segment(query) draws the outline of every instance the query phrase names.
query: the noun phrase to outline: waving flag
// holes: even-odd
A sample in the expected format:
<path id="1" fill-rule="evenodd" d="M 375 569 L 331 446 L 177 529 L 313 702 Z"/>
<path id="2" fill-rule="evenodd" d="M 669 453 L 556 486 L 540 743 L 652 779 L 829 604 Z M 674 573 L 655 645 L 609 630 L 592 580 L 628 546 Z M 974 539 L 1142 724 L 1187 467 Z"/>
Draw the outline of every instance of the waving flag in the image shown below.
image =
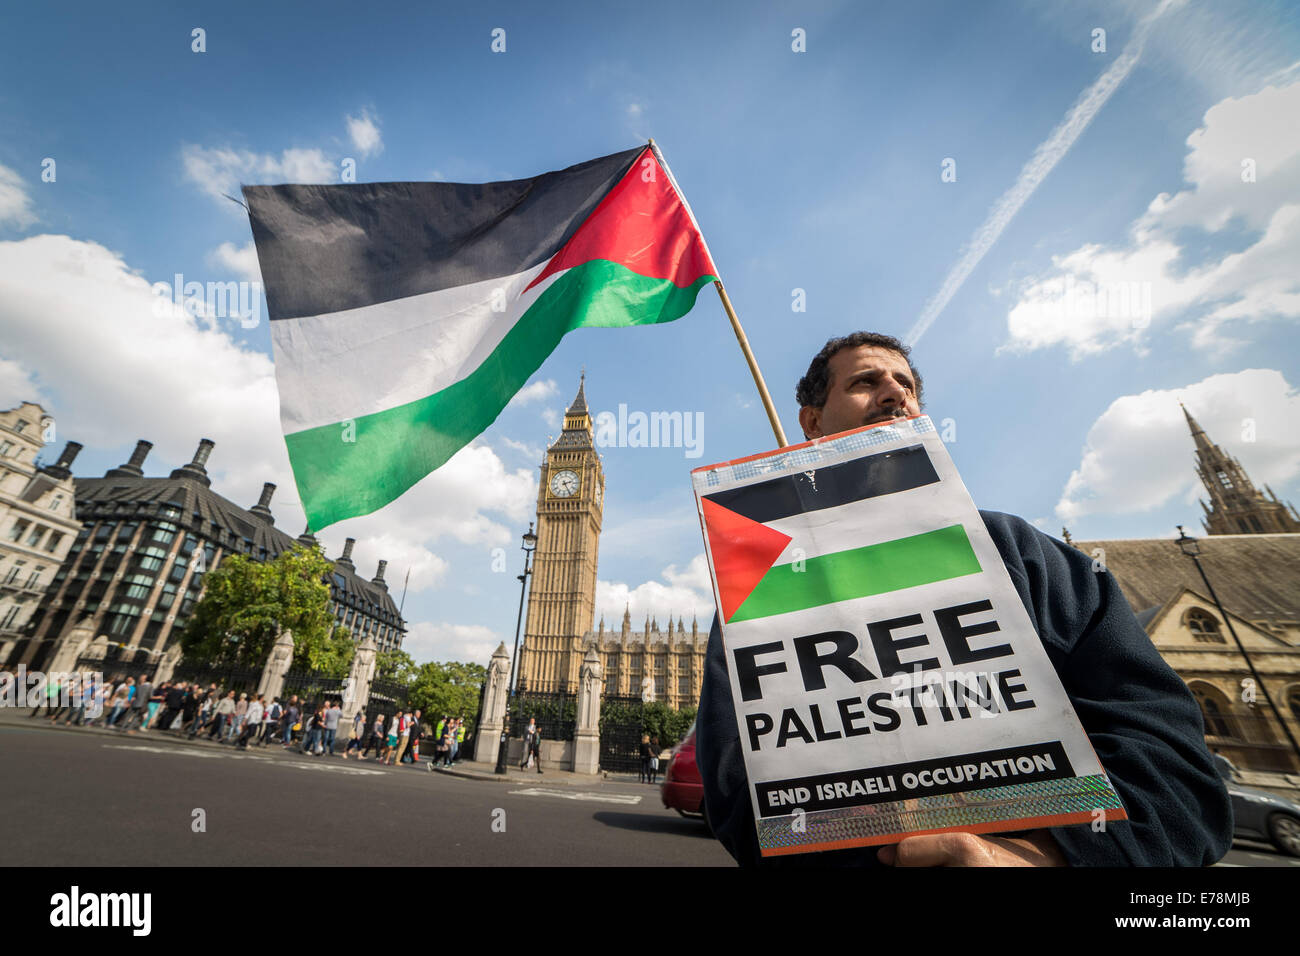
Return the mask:
<path id="1" fill-rule="evenodd" d="M 422 183 L 244 186 L 269 311 L 283 429 L 300 496 L 312 530 L 375 510 L 395 499 L 486 429 L 569 331 L 582 327 L 620 327 L 671 322 L 691 310 L 699 289 L 718 275 L 689 208 L 654 150 L 647 145 L 525 180 L 480 184 Z"/>

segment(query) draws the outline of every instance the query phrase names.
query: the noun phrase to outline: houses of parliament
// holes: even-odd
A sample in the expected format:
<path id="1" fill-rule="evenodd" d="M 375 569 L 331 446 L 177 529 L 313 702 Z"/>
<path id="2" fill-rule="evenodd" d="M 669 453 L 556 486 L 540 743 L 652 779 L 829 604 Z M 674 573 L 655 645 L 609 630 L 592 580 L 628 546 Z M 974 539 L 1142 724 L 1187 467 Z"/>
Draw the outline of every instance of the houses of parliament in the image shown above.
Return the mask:
<path id="1" fill-rule="evenodd" d="M 640 696 L 652 690 L 654 699 L 675 708 L 694 707 L 699 699 L 708 631 L 693 619 L 688 630 L 681 618 L 661 629 L 656 618 L 647 617 L 641 630 L 633 630 L 629 611 L 625 610 L 620 628 L 606 628 L 603 617 L 593 630 L 599 544 L 606 478 L 595 446 L 593 423 L 585 400 L 585 378 L 565 415 L 561 435 L 548 447 L 541 469 L 537 506 L 537 540 L 521 653 L 520 688 L 544 691 L 564 689 L 576 693 L 582 660 L 589 645 L 597 648 L 604 671 L 606 696 Z"/>
<path id="2" fill-rule="evenodd" d="M 1217 446 L 1185 408 L 1196 472 L 1210 499 L 1203 503 L 1201 562 L 1224 606 L 1212 599 L 1197 569 L 1172 538 L 1077 541 L 1063 530 L 1064 541 L 1090 556 L 1115 577 L 1143 629 L 1171 668 L 1184 680 L 1201 707 L 1209 745 L 1242 767 L 1277 772 L 1300 772 L 1300 757 L 1291 748 L 1279 719 L 1300 739 L 1300 514 L 1266 487 L 1258 489 L 1237 460 Z M 582 383 L 543 462 L 537 505 L 538 537 L 521 660 L 521 688 L 576 691 L 581 663 L 588 647 L 596 647 L 604 668 L 606 696 L 640 696 L 646 691 L 675 708 L 695 706 L 699 698 L 709 623 L 647 620 L 636 631 L 626 609 L 619 627 L 609 628 L 603 618 L 593 630 L 598 551 L 606 482 Z M 1277 707 L 1268 707 L 1255 685 L 1243 648 Z"/>

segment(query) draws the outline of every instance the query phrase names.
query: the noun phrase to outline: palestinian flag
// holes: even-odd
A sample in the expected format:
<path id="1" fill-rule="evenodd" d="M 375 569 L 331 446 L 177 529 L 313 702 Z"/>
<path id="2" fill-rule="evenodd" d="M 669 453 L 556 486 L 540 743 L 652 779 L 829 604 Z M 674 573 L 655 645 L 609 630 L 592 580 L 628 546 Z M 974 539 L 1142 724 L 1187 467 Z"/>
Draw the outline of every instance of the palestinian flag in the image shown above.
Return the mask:
<path id="1" fill-rule="evenodd" d="M 887 529 L 887 514 L 894 509 L 885 497 L 937 484 L 940 479 L 924 446 L 918 445 L 818 468 L 814 472 L 789 474 L 701 496 L 701 511 L 717 581 L 719 608 L 724 623 L 741 622 L 884 593 L 981 572 L 981 567 L 962 523 L 955 523 L 898 536 L 888 534 L 864 546 L 858 535 L 863 522 L 846 518 L 846 510 L 884 504 L 874 524 Z"/>
<path id="2" fill-rule="evenodd" d="M 569 331 L 582 327 L 621 327 L 672 322 L 692 309 L 699 289 L 718 275 L 694 218 L 655 149 L 640 147 L 528 179 L 480 184 L 421 182 L 326 185 L 245 186 L 246 199 L 268 305 L 283 428 L 299 493 L 312 530 L 373 511 L 395 499 L 486 429 Z"/>

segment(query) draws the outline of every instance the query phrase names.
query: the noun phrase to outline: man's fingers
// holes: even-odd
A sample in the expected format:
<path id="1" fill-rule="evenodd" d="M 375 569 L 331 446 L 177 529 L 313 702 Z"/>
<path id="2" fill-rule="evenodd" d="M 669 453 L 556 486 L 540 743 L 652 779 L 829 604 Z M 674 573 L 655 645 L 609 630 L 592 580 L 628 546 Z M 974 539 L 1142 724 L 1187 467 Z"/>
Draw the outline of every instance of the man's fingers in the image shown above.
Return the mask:
<path id="1" fill-rule="evenodd" d="M 892 848 L 894 857 L 892 866 L 908 867 L 961 866 L 985 865 L 991 862 L 987 845 L 977 836 L 967 833 L 941 833 L 908 837 Z M 881 862 L 889 862 L 881 855 Z"/>

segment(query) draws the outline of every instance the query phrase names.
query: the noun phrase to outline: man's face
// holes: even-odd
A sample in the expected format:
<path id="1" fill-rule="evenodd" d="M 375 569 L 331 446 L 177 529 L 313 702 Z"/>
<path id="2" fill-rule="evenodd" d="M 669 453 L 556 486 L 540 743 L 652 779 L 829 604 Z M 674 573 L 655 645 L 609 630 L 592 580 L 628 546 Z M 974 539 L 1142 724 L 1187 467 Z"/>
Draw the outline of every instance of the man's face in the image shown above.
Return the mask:
<path id="1" fill-rule="evenodd" d="M 920 414 L 913 377 L 907 361 L 901 354 L 877 345 L 840 349 L 828 362 L 828 396 L 823 407 L 805 406 L 800 410 L 799 421 L 807 439 L 817 438 L 899 417 L 905 417 Z"/>

